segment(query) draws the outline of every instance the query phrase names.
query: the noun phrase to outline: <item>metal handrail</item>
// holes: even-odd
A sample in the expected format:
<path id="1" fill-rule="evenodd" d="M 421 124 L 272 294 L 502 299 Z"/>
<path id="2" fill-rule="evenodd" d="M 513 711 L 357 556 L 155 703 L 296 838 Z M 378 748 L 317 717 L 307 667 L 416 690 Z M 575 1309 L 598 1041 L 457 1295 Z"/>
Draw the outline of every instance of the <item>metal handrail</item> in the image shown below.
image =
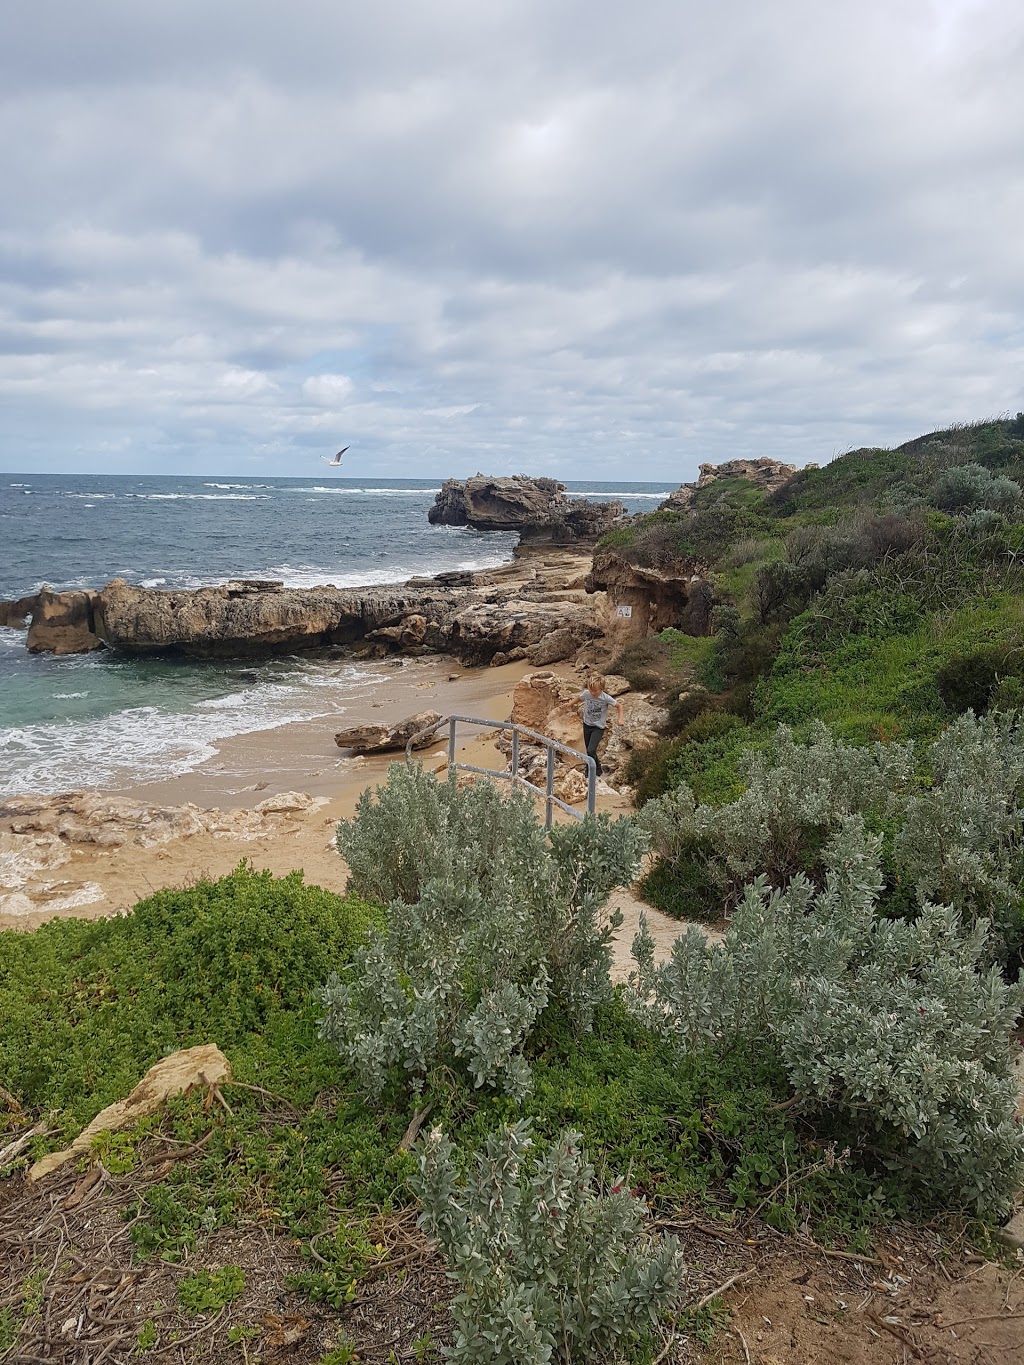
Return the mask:
<path id="1" fill-rule="evenodd" d="M 444 717 L 410 737 L 406 746 L 406 762 L 411 765 L 413 750 L 416 745 L 447 725 L 449 730 L 448 741 L 448 768 L 498 778 L 528 789 L 545 800 L 545 828 L 551 829 L 554 804 L 578 821 L 585 818 L 584 813 L 554 795 L 555 752 L 584 761 L 587 771 L 587 815 L 595 813 L 597 770 L 594 758 L 526 727 L 510 721 L 497 721 L 462 715 Z M 459 723 L 512 732 L 511 770 L 489 769 L 456 761 L 456 730 Z M 547 749 L 547 761 L 545 790 L 518 773 L 520 735 Z"/>

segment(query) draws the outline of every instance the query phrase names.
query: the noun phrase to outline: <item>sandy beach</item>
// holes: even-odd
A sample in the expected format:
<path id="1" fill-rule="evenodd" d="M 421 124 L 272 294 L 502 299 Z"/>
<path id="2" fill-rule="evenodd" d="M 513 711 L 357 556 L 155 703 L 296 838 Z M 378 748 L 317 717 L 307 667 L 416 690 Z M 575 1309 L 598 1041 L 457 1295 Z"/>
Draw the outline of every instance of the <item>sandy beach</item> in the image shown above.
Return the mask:
<path id="1" fill-rule="evenodd" d="M 149 846 L 132 841 L 110 849 L 75 841 L 61 847 L 68 859 L 57 869 L 39 871 L 27 887 L 32 907 L 23 899 L 18 913 L 0 913 L 0 929 L 30 930 L 57 916 L 97 918 L 123 911 L 157 890 L 226 874 L 243 859 L 279 875 L 301 868 L 309 882 L 342 892 L 348 873 L 333 844 L 336 822 L 352 814 L 361 791 L 380 782 L 398 755 L 348 758 L 336 747 L 331 716 L 221 741 L 215 756 L 186 774 L 120 789 L 114 794 L 151 807 L 193 806 L 240 815 L 280 793 L 301 792 L 316 799 L 313 807 L 273 816 L 258 833 L 201 832 Z M 511 715 L 514 685 L 531 669 L 524 663 L 468 671 L 446 657 L 396 661 L 387 682 L 344 712 L 345 725 L 366 721 L 396 722 L 425 709 L 500 721 Z M 461 760 L 485 767 L 502 767 L 491 733 L 460 726 L 458 749 Z M 420 752 L 420 760 L 430 769 L 444 766 L 447 741 Z M 600 809 L 627 810 L 626 798 L 603 797 Z M 575 677 L 568 665 L 561 671 Z"/>

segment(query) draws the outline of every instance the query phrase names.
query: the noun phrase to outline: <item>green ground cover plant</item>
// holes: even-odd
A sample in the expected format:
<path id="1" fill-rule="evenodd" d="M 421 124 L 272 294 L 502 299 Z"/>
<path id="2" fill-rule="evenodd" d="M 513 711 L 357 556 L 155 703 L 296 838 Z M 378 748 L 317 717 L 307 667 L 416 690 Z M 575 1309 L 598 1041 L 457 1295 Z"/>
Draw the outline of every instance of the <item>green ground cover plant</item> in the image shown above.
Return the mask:
<path id="1" fill-rule="evenodd" d="M 65 1132 L 77 1131 L 104 1106 L 127 1093 L 154 1062 L 171 1051 L 213 1039 L 228 1052 L 289 1030 L 327 974 L 348 958 L 381 913 L 356 897 L 344 898 L 304 883 L 300 872 L 281 879 L 241 866 L 226 879 L 161 892 L 139 903 L 128 915 L 94 922 L 72 919 L 51 921 L 32 934 L 0 932 L 0 1074 L 7 1089 L 29 1104 L 55 1108 Z"/>

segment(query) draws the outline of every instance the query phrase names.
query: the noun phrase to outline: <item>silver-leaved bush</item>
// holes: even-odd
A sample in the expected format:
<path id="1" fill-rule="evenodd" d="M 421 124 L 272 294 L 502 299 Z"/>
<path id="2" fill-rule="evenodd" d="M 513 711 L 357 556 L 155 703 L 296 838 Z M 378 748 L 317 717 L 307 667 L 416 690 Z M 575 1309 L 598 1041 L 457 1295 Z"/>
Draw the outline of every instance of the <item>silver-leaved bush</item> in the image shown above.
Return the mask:
<path id="1" fill-rule="evenodd" d="M 1009 985 L 987 956 L 988 924 L 982 919 L 966 925 L 954 908 L 925 903 L 913 921 L 879 916 L 876 906 L 882 886 L 879 838 L 866 833 L 860 816 L 849 816 L 825 847 L 826 884 L 820 891 L 800 873 L 782 890 L 773 890 L 763 875 L 748 886 L 720 942 L 710 941 L 692 926 L 675 944 L 670 961 L 657 967 L 646 922 L 634 942 L 635 969 L 628 993 L 629 1005 L 646 1023 L 688 1051 L 709 1047 L 724 1050 L 741 1038 L 753 1041 L 779 1059 L 805 1112 L 836 1113 L 857 1124 L 893 1167 L 904 1166 L 923 1179 L 942 1200 L 996 1218 L 1006 1213 L 1024 1174 L 1024 1133 L 1015 1117 L 1016 1092 L 1012 1030 L 1024 1004 L 1024 987 Z"/>
<path id="2" fill-rule="evenodd" d="M 357 952 L 344 976 L 333 975 L 324 990 L 321 1036 L 337 1046 L 371 1095 L 377 1096 L 397 1070 L 418 1090 L 435 1067 L 463 1065 L 475 1086 L 493 1085 L 520 1099 L 529 1090 L 530 1072 L 521 1050 L 537 1018 L 551 999 L 562 1005 L 575 1028 L 589 1030 L 597 1004 L 610 995 L 611 938 L 622 917 L 605 909 L 611 890 L 633 879 L 646 842 L 631 820 L 598 817 L 545 834 L 526 795 L 482 782 L 459 787 L 454 778 L 439 782 L 419 768 L 392 765 L 385 785 L 362 797 L 355 818 L 338 826 L 338 847 L 350 866 L 352 890 L 388 905 L 388 926 Z"/>
<path id="3" fill-rule="evenodd" d="M 567 1131 L 535 1156 L 529 1123 L 521 1122 L 492 1133 L 465 1173 L 457 1151 L 438 1129 L 421 1142 L 419 1168 L 412 1185 L 422 1204 L 421 1224 L 435 1240 L 459 1289 L 452 1303 L 455 1331 L 448 1358 L 460 1365 L 541 1365 L 606 1361 L 628 1337 L 651 1330 L 675 1303 L 683 1270 L 682 1254 L 674 1237 L 655 1240 L 643 1234 L 647 1207 L 627 1191 L 625 1177 L 612 1178 L 600 1189 L 578 1132 Z"/>

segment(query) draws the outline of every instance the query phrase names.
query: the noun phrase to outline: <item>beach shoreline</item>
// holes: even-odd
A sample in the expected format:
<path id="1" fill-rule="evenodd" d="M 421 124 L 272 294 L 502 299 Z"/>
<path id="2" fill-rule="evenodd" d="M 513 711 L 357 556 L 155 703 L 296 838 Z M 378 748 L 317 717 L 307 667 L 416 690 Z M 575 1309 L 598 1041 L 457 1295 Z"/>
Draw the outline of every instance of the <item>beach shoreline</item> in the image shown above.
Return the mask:
<path id="1" fill-rule="evenodd" d="M 352 816 L 361 793 L 385 780 L 389 764 L 403 759 L 401 752 L 349 758 L 336 747 L 330 715 L 238 736 L 220 742 L 216 755 L 188 772 L 156 782 L 127 783 L 115 789 L 95 789 L 95 794 L 125 798 L 153 810 L 191 806 L 206 812 L 225 812 L 225 829 L 199 831 L 148 845 L 131 839 L 114 848 L 78 841 L 59 844 L 60 866 L 39 868 L 26 882 L 11 870 L 10 847 L 34 842 L 0 829 L 0 852 L 8 851 L 8 872 L 0 871 L 0 905 L 19 906 L 15 913 L 0 912 L 0 929 L 33 930 L 55 917 L 97 919 L 122 912 L 158 890 L 224 876 L 242 861 L 280 876 L 301 869 L 307 882 L 343 893 L 348 872 L 334 845 L 334 830 L 339 820 Z M 511 714 L 514 687 L 532 668 L 524 662 L 483 669 L 463 669 L 451 659 L 433 657 L 396 664 L 393 681 L 345 711 L 345 725 L 361 720 L 396 722 L 425 709 L 501 721 Z M 458 740 L 459 759 L 483 767 L 502 768 L 505 760 L 494 748 L 494 732 L 461 727 Z M 241 833 L 234 832 L 261 803 L 294 791 L 313 797 L 312 805 L 268 818 Z M 416 755 L 428 770 L 443 770 L 446 758 L 446 737 Z M 629 810 L 627 799 L 604 796 L 601 809 Z M 559 672 L 575 679 L 578 670 L 563 664 Z"/>

